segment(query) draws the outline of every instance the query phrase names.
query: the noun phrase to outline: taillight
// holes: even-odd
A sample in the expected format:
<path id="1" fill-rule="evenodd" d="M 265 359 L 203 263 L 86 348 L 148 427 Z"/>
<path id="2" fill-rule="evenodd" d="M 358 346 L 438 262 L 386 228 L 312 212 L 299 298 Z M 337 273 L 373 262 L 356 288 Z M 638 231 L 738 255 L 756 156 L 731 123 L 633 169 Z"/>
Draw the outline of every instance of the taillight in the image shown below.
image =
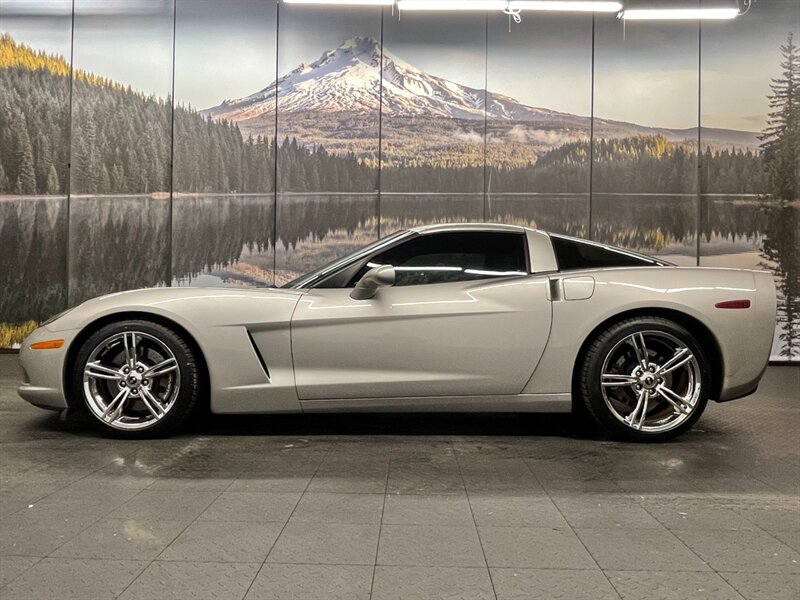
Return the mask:
<path id="1" fill-rule="evenodd" d="M 741 299 L 739 300 L 734 300 L 719 302 L 715 304 L 715 308 L 722 309 L 746 309 L 751 307 L 751 301 L 747 299 Z"/>

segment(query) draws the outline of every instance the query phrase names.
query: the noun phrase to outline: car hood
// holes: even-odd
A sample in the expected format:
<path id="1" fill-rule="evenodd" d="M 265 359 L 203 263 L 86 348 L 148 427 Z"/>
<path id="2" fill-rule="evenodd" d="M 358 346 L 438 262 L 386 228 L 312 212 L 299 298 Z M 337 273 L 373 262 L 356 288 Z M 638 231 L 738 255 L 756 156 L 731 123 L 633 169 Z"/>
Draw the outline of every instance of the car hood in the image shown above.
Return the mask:
<path id="1" fill-rule="evenodd" d="M 95 320 L 114 313 L 150 313 L 179 321 L 199 319 L 210 326 L 252 321 L 254 316 L 282 308 L 281 312 L 293 307 L 305 291 L 277 288 L 195 288 L 164 287 L 133 290 L 114 293 L 91 299 L 71 309 L 46 326 L 52 331 L 57 331 L 78 329 Z"/>

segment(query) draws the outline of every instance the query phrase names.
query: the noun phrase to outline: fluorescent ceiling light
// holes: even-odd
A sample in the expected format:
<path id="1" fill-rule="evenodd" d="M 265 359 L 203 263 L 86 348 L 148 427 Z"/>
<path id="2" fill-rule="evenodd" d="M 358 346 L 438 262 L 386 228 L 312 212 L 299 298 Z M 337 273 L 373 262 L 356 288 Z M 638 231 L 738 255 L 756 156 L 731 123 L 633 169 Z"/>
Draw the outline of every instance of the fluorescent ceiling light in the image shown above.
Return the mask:
<path id="1" fill-rule="evenodd" d="M 335 5 L 377 6 L 390 6 L 394 4 L 394 0 L 281 0 L 287 4 L 302 4 Z"/>
<path id="2" fill-rule="evenodd" d="M 509 3 L 505 0 L 398 0 L 397 3 L 398 8 L 403 11 L 464 11 L 475 10 L 479 11 L 500 10 L 506 9 Z"/>
<path id="3" fill-rule="evenodd" d="M 690 8 L 684 9 L 627 9 L 621 12 L 621 18 L 628 20 L 693 20 L 704 19 L 721 20 L 734 19 L 739 13 L 738 8 L 698 8 L 694 9 Z"/>
<path id="4" fill-rule="evenodd" d="M 621 2 L 597 1 L 543 0 L 512 0 L 508 3 L 510 9 L 549 11 L 578 12 L 609 12 L 618 13 L 622 8 Z"/>

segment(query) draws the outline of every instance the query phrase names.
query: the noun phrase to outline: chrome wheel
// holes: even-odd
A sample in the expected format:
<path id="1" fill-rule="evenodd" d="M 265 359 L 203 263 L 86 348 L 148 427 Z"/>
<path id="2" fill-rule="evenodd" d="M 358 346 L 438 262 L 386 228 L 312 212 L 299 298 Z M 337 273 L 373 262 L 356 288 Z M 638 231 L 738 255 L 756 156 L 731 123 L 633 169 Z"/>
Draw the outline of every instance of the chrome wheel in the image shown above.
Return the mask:
<path id="1" fill-rule="evenodd" d="M 630 334 L 614 345 L 602 364 L 600 385 L 605 404 L 615 418 L 633 430 L 652 433 L 664 432 L 676 428 L 693 414 L 701 395 L 701 370 L 697 359 L 688 346 L 676 337 L 663 331 L 648 330 Z"/>
<path id="2" fill-rule="evenodd" d="M 167 345 L 152 335 L 138 331 L 124 331 L 110 336 L 97 345 L 91 352 L 83 369 L 83 391 L 87 406 L 95 416 L 108 425 L 117 429 L 128 430 L 144 429 L 161 420 L 174 406 L 180 387 L 180 370 L 176 357 Z"/>

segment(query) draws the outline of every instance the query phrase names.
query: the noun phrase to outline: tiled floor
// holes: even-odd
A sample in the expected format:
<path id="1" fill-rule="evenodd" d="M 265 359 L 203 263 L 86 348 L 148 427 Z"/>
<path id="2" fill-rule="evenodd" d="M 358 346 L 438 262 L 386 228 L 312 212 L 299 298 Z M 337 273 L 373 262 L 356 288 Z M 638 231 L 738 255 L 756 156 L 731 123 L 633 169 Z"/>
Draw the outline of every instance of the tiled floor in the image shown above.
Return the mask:
<path id="1" fill-rule="evenodd" d="M 800 586 L 800 368 L 770 368 L 757 396 L 724 405 L 712 404 L 694 431 L 671 444 L 622 445 L 575 431 L 569 416 L 414 415 L 216 418 L 202 421 L 191 432 L 172 439 L 141 442 L 103 439 L 79 420 L 61 424 L 56 415 L 35 409 L 15 397 L 16 357 L 0 354 L 0 599 L 17 599 L 299 599 L 615 599 L 798 599 Z"/>

